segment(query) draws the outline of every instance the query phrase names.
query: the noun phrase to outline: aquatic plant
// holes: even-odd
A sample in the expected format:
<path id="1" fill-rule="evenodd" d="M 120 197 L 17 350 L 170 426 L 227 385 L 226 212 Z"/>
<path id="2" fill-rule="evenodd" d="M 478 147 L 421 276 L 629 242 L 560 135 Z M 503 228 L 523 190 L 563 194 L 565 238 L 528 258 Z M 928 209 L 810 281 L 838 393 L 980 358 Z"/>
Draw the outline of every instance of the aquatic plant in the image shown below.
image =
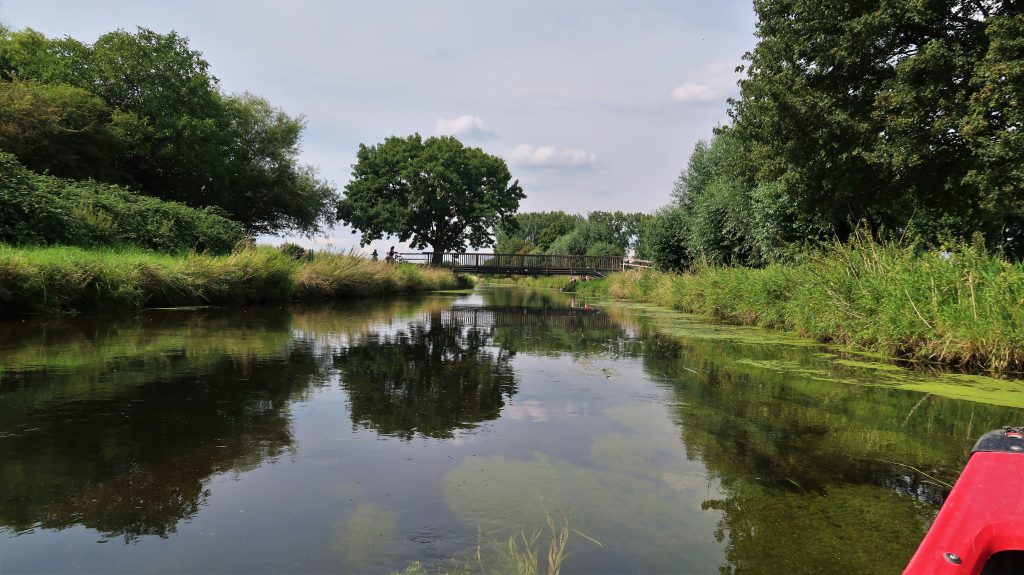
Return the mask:
<path id="1" fill-rule="evenodd" d="M 570 533 L 575 532 L 597 547 L 604 547 L 600 542 L 575 529 L 571 529 L 567 518 L 563 515 L 556 519 L 552 513 L 546 512 L 546 519 L 549 538 L 545 557 L 547 570 L 542 570 L 540 554 L 544 546 L 540 542 L 544 529 L 538 530 L 528 535 L 524 530 L 510 535 L 504 545 L 494 539 L 484 540 L 483 535 L 479 536 L 477 545 L 470 555 L 452 558 L 450 566 L 431 569 L 417 561 L 410 562 L 405 569 L 392 575 L 426 575 L 430 574 L 445 575 L 559 575 L 564 562 L 570 553 L 566 551 Z"/>

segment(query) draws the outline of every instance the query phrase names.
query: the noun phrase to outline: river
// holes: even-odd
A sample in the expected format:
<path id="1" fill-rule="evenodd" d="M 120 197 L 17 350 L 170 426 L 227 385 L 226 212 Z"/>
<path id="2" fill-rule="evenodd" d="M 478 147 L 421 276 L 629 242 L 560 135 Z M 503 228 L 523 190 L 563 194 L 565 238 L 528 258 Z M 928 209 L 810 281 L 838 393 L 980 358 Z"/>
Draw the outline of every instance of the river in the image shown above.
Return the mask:
<path id="1" fill-rule="evenodd" d="M 980 433 L 1007 424 L 1024 424 L 1024 385 L 1017 381 L 939 372 L 752 328 L 721 326 L 653 307 L 593 302 L 550 291 L 486 288 L 475 291 L 327 305 L 227 309 L 153 310 L 113 316 L 4 320 L 0 325 L 0 572 L 378 573 L 497 572 L 511 568 L 510 537 L 520 558 L 531 548 L 545 571 L 552 530 L 567 537 L 562 573 L 899 573 L 920 540 Z"/>

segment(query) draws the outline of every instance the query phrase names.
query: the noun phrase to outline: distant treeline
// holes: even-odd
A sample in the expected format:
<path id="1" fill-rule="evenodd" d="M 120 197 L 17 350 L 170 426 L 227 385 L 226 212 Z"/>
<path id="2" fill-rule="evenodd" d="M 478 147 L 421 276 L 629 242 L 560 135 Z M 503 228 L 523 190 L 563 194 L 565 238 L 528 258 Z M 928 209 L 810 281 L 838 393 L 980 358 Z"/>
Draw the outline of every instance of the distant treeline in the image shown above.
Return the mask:
<path id="1" fill-rule="evenodd" d="M 645 252 L 668 268 L 682 269 L 697 263 L 761 266 L 791 258 L 809 244 L 848 239 L 862 224 L 878 237 L 911 239 L 934 248 L 978 236 L 989 248 L 1015 260 L 1024 258 L 1024 17 L 1020 2 L 997 0 L 921 2 L 834 2 L 826 0 L 760 0 L 755 3 L 758 45 L 746 57 L 740 98 L 730 102 L 731 125 L 720 127 L 711 141 L 698 144 L 673 191 L 671 203 L 655 215 L 645 232 Z"/>
<path id="2" fill-rule="evenodd" d="M 645 221 L 650 217 L 642 213 L 634 213 L 594 211 L 585 216 L 558 211 L 546 212 L 529 212 L 517 214 L 512 225 L 499 226 L 495 253 L 552 254 L 600 256 L 621 256 L 635 248 Z"/>
<path id="3" fill-rule="evenodd" d="M 31 29 L 13 32 L 0 26 L 0 151 L 9 152 L 32 171 L 76 180 L 87 179 L 124 186 L 133 192 L 201 208 L 212 206 L 242 226 L 247 234 L 291 232 L 311 233 L 334 221 L 336 193 L 332 185 L 317 178 L 314 168 L 298 163 L 299 144 L 304 125 L 303 117 L 293 117 L 254 94 L 224 94 L 201 53 L 189 48 L 187 39 L 174 33 L 160 34 L 140 27 L 135 33 L 121 30 L 105 34 L 91 45 L 72 38 L 49 38 Z"/>

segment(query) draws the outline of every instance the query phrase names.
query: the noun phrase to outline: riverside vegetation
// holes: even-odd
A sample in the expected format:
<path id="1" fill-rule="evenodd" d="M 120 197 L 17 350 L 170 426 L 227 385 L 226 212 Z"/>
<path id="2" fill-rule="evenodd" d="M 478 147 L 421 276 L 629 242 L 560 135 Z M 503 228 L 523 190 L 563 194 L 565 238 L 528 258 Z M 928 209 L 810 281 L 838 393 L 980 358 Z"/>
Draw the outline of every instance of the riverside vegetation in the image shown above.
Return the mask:
<path id="1" fill-rule="evenodd" d="M 770 264 L 761 269 L 708 265 L 680 274 L 651 271 L 630 271 L 613 275 L 604 280 L 573 285 L 575 291 L 665 306 L 684 312 L 702 314 L 714 320 L 786 330 L 821 341 L 842 344 L 902 357 L 999 372 L 1024 370 L 1024 265 L 1013 263 L 984 249 L 981 245 L 961 245 L 953 249 L 923 251 L 893 243 L 879 243 L 864 235 L 848 243 L 835 243 L 790 264 Z"/>
<path id="2" fill-rule="evenodd" d="M 11 154 L 0 152 L 0 242 L 19 245 L 133 246 L 165 252 L 193 250 L 222 254 L 229 252 L 244 236 L 242 225 L 223 216 L 217 208 L 192 208 L 180 203 L 138 194 L 125 187 L 88 180 L 79 181 L 38 174 L 27 169 Z"/>
<path id="3" fill-rule="evenodd" d="M 291 250 L 244 245 L 227 255 L 209 255 L 193 253 L 174 255 L 149 252 L 137 248 L 17 247 L 0 244 L 0 310 L 62 312 L 99 309 L 202 305 L 222 305 L 376 295 L 468 287 L 470 280 L 443 270 L 369 260 L 353 255 L 305 252 L 297 257 L 287 254 Z"/>

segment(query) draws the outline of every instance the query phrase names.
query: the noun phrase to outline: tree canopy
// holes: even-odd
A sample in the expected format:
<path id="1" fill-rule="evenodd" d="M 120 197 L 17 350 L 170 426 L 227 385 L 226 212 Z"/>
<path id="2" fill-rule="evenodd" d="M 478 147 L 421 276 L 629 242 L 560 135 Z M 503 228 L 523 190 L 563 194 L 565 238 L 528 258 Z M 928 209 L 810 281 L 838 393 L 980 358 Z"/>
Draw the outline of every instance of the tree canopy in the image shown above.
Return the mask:
<path id="1" fill-rule="evenodd" d="M 433 248 L 435 263 L 440 263 L 441 253 L 447 251 L 464 252 L 467 244 L 475 248 L 493 245 L 493 230 L 501 223 L 508 223 L 525 195 L 501 158 L 487 154 L 478 148 L 466 147 L 455 138 L 446 136 L 423 139 L 418 133 L 408 137 L 389 137 L 382 143 L 372 146 L 360 145 L 350 182 L 337 206 L 337 218 L 361 234 L 361 245 L 388 236 L 397 236 L 401 242 L 410 242 L 414 249 Z"/>
<path id="2" fill-rule="evenodd" d="M 930 241 L 982 232 L 992 245 L 1004 247 L 1021 215 L 1022 175 L 1021 117 L 1017 100 L 1024 87 L 1024 16 L 1018 3 L 1007 0 L 940 0 L 935 2 L 862 0 L 838 3 L 819 0 L 756 0 L 758 46 L 748 55 L 747 77 L 740 82 L 742 98 L 732 103 L 733 128 L 748 160 L 738 179 L 753 187 L 752 197 L 793 207 L 790 230 L 781 230 L 784 241 L 801 241 L 810 230 L 845 239 L 857 223 L 865 220 L 875 229 L 911 231 Z"/>
<path id="3" fill-rule="evenodd" d="M 518 214 L 507 223 L 499 226 L 496 251 L 500 253 L 532 253 L 568 255 L 593 255 L 622 256 L 635 246 L 644 222 L 649 216 L 640 212 L 635 213 L 598 211 L 591 212 L 586 216 L 554 211 L 550 212 L 530 212 Z"/>
<path id="4" fill-rule="evenodd" d="M 982 234 L 987 245 L 1017 259 L 1024 258 L 1024 123 L 1020 105 L 1024 92 L 1024 14 L 1019 3 L 1003 0 L 878 1 L 755 0 L 757 45 L 748 55 L 739 99 L 730 101 L 731 125 L 719 127 L 712 141 L 698 143 L 677 183 L 671 204 L 646 227 L 640 244 L 668 268 L 694 263 L 760 265 L 787 257 L 803 244 L 835 239 L 846 241 L 858 225 L 880 236 L 913 238 L 931 246 Z"/>
<path id="5" fill-rule="evenodd" d="M 105 179 L 116 178 L 117 174 L 113 171 L 113 161 L 120 151 L 121 142 L 111 129 L 112 111 L 101 99 L 85 90 L 62 84 L 43 84 L 31 81 L 0 82 L 0 149 L 14 154 L 26 166 L 38 172 L 49 172 L 76 179 L 87 178 Z"/>
<path id="6" fill-rule="evenodd" d="M 304 126 L 303 117 L 293 117 L 253 94 L 224 94 L 201 53 L 190 48 L 187 39 L 172 32 L 164 35 L 141 27 L 135 33 L 119 30 L 102 35 L 92 46 L 71 38 L 51 39 L 31 29 L 13 32 L 0 29 L 0 101 L 17 105 L 0 114 L 0 150 L 16 154 L 25 165 L 63 177 L 91 177 L 128 186 L 144 194 L 177 201 L 196 207 L 218 206 L 252 233 L 316 232 L 333 219 L 334 187 L 317 178 L 315 170 L 298 162 L 299 144 Z"/>

